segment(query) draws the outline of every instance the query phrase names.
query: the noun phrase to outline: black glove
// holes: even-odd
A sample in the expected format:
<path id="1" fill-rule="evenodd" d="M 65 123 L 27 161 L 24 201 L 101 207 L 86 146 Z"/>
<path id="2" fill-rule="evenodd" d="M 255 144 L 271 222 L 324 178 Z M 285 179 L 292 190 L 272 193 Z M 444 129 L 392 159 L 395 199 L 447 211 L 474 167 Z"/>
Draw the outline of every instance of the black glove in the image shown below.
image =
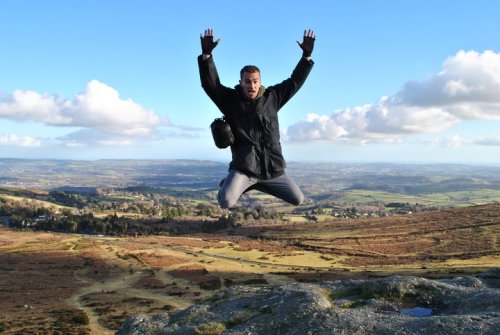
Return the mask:
<path id="1" fill-rule="evenodd" d="M 218 44 L 220 40 L 219 38 L 215 43 L 213 40 L 213 30 L 209 29 L 208 28 L 205 32 L 204 36 L 200 36 L 201 41 L 202 53 L 203 54 L 207 55 L 211 55 L 212 51 Z"/>
<path id="2" fill-rule="evenodd" d="M 303 51 L 303 57 L 311 57 L 314 48 L 315 36 L 314 32 L 311 30 L 307 31 L 304 31 L 303 42 L 301 43 L 297 42 Z"/>

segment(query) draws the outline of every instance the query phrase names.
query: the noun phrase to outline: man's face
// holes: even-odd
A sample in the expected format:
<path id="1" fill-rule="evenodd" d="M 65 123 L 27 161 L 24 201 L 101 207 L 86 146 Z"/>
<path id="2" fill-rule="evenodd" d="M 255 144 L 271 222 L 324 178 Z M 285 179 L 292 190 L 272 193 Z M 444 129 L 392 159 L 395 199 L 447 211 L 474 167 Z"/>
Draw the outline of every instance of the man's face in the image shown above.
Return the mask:
<path id="1" fill-rule="evenodd" d="M 258 72 L 244 72 L 242 77 L 240 80 L 240 85 L 242 89 L 244 94 L 247 98 L 252 99 L 252 100 L 256 98 L 258 93 L 261 86 L 260 73 Z"/>

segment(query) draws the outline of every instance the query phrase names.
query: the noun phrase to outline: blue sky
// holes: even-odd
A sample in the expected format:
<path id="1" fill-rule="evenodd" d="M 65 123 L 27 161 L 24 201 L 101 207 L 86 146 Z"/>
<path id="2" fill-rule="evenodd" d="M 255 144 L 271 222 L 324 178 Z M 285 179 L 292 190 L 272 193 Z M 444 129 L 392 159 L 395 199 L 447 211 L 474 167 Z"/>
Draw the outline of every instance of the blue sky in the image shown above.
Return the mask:
<path id="1" fill-rule="evenodd" d="M 213 54 L 223 84 L 232 87 L 238 83 L 239 69 L 250 63 L 261 67 L 263 85 L 268 86 L 288 78 L 302 53 L 296 43 L 307 27 L 315 30 L 317 37 L 313 58 L 315 66 L 304 86 L 280 112 L 283 152 L 288 161 L 376 162 L 500 164 L 500 2 L 492 0 L 463 1 L 447 0 L 394 1 L 390 0 L 356 1 L 209 1 L 57 1 L 0 0 L 0 157 L 17 158 L 84 159 L 122 158 L 139 159 L 202 159 L 230 161 L 230 151 L 215 148 L 208 128 L 211 121 L 221 114 L 200 87 L 196 58 L 200 52 L 199 35 L 205 28 L 212 27 L 221 42 Z"/>

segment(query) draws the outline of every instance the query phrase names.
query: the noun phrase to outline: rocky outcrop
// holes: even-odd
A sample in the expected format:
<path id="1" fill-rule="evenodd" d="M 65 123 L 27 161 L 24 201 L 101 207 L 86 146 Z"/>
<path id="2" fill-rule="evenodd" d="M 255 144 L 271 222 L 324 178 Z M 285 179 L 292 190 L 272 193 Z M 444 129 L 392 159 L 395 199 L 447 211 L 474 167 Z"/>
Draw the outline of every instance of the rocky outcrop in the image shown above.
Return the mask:
<path id="1" fill-rule="evenodd" d="M 371 334 L 447 334 L 500 334 L 500 271 L 491 271 L 479 276 L 439 280 L 397 276 L 377 279 L 359 280 L 345 280 L 315 284 L 300 283 L 281 286 L 234 286 L 218 293 L 208 300 L 184 310 L 151 315 L 140 315 L 128 319 L 117 334 L 247 334 L 295 334 L 299 335 L 310 334 Z"/>

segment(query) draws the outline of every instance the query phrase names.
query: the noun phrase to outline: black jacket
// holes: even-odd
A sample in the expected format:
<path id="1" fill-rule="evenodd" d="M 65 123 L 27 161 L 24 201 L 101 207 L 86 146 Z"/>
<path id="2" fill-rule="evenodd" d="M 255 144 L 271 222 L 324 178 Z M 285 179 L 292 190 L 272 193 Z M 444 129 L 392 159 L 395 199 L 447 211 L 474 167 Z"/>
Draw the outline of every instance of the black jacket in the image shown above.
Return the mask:
<path id="1" fill-rule="evenodd" d="M 203 88 L 207 94 L 225 116 L 231 127 L 235 138 L 234 144 L 231 145 L 232 159 L 229 168 L 238 170 L 250 176 L 262 179 L 269 179 L 283 175 L 286 164 L 281 151 L 279 125 L 277 112 L 299 89 L 305 81 L 313 65 L 313 61 L 302 58 L 295 68 L 290 78 L 277 85 L 266 88 L 263 95 L 255 100 L 246 98 L 238 84 L 234 89 L 224 86 L 220 82 L 217 70 L 212 56 L 205 61 L 200 54 L 198 61 L 201 83 Z"/>

